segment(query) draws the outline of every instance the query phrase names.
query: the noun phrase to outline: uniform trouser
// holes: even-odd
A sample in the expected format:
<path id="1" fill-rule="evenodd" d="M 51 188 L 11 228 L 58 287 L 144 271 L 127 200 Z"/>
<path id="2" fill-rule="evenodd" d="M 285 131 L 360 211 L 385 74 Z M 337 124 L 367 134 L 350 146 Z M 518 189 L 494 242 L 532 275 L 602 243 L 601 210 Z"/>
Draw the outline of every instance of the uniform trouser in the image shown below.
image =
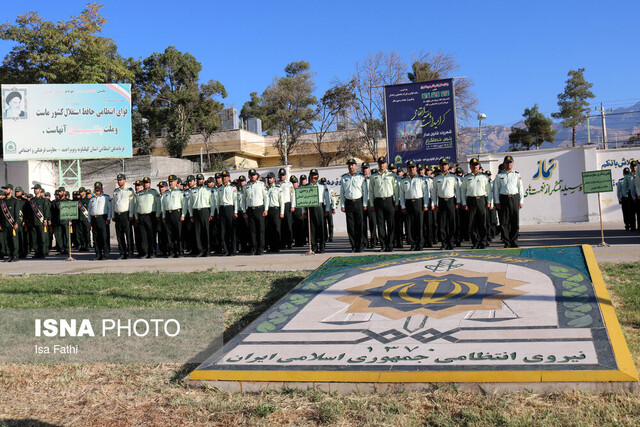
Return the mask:
<path id="1" fill-rule="evenodd" d="M 200 209 L 193 209 L 193 213 L 195 234 L 195 249 L 198 254 L 208 254 L 210 250 L 210 243 L 209 239 L 210 225 L 209 219 L 210 215 L 210 208 L 204 208 Z"/>
<path id="2" fill-rule="evenodd" d="M 247 252 L 249 249 L 248 225 L 247 220 L 244 216 L 244 211 L 238 211 L 238 215 L 235 224 L 235 232 L 237 249 L 238 251 Z"/>
<path id="3" fill-rule="evenodd" d="M 629 195 L 628 197 L 623 197 L 621 201 L 621 207 L 623 215 L 623 220 L 625 225 L 625 229 L 635 230 L 635 207 L 632 199 Z"/>
<path id="4" fill-rule="evenodd" d="M 38 223 L 34 223 L 31 227 L 31 232 L 33 240 L 34 251 L 36 257 L 43 258 L 46 253 L 46 247 L 48 244 L 48 239 L 47 234 L 44 230 L 44 224 L 37 220 Z"/>
<path id="5" fill-rule="evenodd" d="M 471 242 L 475 246 L 488 244 L 487 226 L 487 196 L 481 196 L 477 197 L 467 196 L 468 216 L 468 225 Z"/>
<path id="6" fill-rule="evenodd" d="M 132 256 L 134 247 L 132 239 L 132 229 L 129 217 L 129 211 L 118 213 L 114 213 L 113 219 L 115 224 L 115 228 L 119 252 L 120 256 Z"/>
<path id="7" fill-rule="evenodd" d="M 155 237 L 154 233 L 155 229 L 154 224 L 155 220 L 155 213 L 151 213 L 147 214 L 138 214 L 138 226 L 140 233 L 140 243 L 139 250 L 141 249 L 140 255 L 155 256 L 156 250 Z"/>
<path id="8" fill-rule="evenodd" d="M 311 207 L 307 208 L 307 218 L 309 222 L 310 230 L 310 243 L 314 252 L 319 251 L 323 252 L 325 248 L 325 240 L 324 213 L 325 212 L 321 206 Z"/>
<path id="9" fill-rule="evenodd" d="M 266 240 L 269 250 L 275 251 L 280 249 L 281 221 L 280 214 L 280 209 L 279 205 L 274 207 L 269 207 L 268 212 L 266 219 Z"/>
<path id="10" fill-rule="evenodd" d="M 236 244 L 235 221 L 233 217 L 234 213 L 234 208 L 232 204 L 227 206 L 220 206 L 219 216 L 220 226 L 220 237 L 221 249 L 223 254 L 236 253 Z"/>
<path id="11" fill-rule="evenodd" d="M 418 199 L 407 199 L 405 203 L 406 209 L 406 219 L 407 223 L 406 232 L 409 245 L 413 248 L 422 249 L 424 245 L 423 234 L 424 225 L 423 224 L 423 213 L 424 201 L 423 197 Z"/>
<path id="12" fill-rule="evenodd" d="M 209 250 L 213 252 L 220 253 L 222 250 L 222 246 L 221 223 L 219 213 L 215 213 L 209 226 Z"/>
<path id="13" fill-rule="evenodd" d="M 396 211 L 394 211 L 394 233 L 393 242 L 394 246 L 398 247 L 402 247 L 403 239 L 403 232 L 406 231 L 404 224 L 405 218 L 401 210 L 399 209 Z"/>
<path id="14" fill-rule="evenodd" d="M 325 230 L 324 232 L 325 236 L 325 240 L 333 239 L 333 232 L 334 228 L 333 221 L 333 215 L 331 211 L 329 211 L 329 215 L 324 217 L 324 222 Z M 323 204 L 322 206 L 323 210 L 324 212 L 327 206 Z"/>
<path id="15" fill-rule="evenodd" d="M 517 240 L 519 235 L 519 204 L 520 196 L 517 194 L 513 195 L 499 195 L 500 204 L 499 217 L 502 230 L 502 239 L 505 244 L 511 246 L 517 244 Z"/>
<path id="16" fill-rule="evenodd" d="M 82 218 L 78 219 L 77 226 L 75 232 L 77 236 L 77 241 L 80 248 L 86 248 L 90 247 L 90 239 L 91 241 L 90 232 L 90 227 L 88 219 L 81 213 Z"/>
<path id="17" fill-rule="evenodd" d="M 281 222 L 281 244 L 282 248 L 286 247 L 291 245 L 293 240 L 293 217 L 291 211 L 291 203 L 287 202 L 285 205 L 284 217 Z"/>
<path id="18" fill-rule="evenodd" d="M 394 237 L 395 213 L 392 197 L 387 197 L 385 198 L 375 198 L 374 203 L 378 233 L 378 236 L 381 242 L 383 249 L 391 249 Z"/>
<path id="19" fill-rule="evenodd" d="M 469 240 L 470 236 L 469 235 L 469 217 L 468 212 L 463 209 L 456 210 L 458 218 L 456 235 L 456 239 L 455 239 L 457 243 L 464 241 Z"/>
<path id="20" fill-rule="evenodd" d="M 305 220 L 302 216 L 302 208 L 295 208 L 293 215 L 293 229 L 295 244 L 296 247 L 304 246 L 306 241 L 307 231 L 307 225 Z"/>
<path id="21" fill-rule="evenodd" d="M 175 255 L 182 255 L 183 250 L 182 241 L 182 222 L 180 221 L 181 213 L 180 208 L 175 210 L 165 211 L 165 222 L 167 237 L 167 249 L 168 253 L 172 253 Z"/>
<path id="22" fill-rule="evenodd" d="M 455 236 L 455 198 L 438 198 L 438 227 L 441 244 L 448 248 L 453 247 L 453 240 Z"/>
<path id="23" fill-rule="evenodd" d="M 369 209 L 365 212 L 363 212 L 363 236 L 362 243 L 363 247 L 367 242 L 367 238 L 370 247 L 374 247 L 378 238 L 377 232 L 377 228 L 376 213 Z M 370 237 L 368 239 L 367 229 L 369 230 Z"/>
<path id="24" fill-rule="evenodd" d="M 156 221 L 158 241 L 158 245 L 159 251 L 163 256 L 169 254 L 168 235 L 167 227 L 165 222 L 160 221 Z"/>
<path id="25" fill-rule="evenodd" d="M 251 251 L 255 253 L 261 253 L 264 251 L 265 237 L 265 224 L 263 215 L 264 209 L 264 205 L 253 207 L 248 207 L 247 210 L 250 240 L 251 244 Z"/>
<path id="26" fill-rule="evenodd" d="M 423 213 L 423 240 L 424 246 L 428 247 L 432 247 L 433 237 L 433 232 L 434 210 L 429 210 Z"/>
<path id="27" fill-rule="evenodd" d="M 58 250 L 62 253 L 68 253 L 69 249 L 69 225 L 68 221 L 61 221 L 55 228 L 55 237 L 57 244 Z"/>
<path id="28" fill-rule="evenodd" d="M 30 229 L 27 227 L 19 227 L 20 232 L 19 235 L 19 258 L 26 258 L 29 253 L 30 249 L 29 244 L 29 233 Z"/>
<path id="29" fill-rule="evenodd" d="M 19 254 L 19 234 L 18 230 L 14 230 L 10 225 L 6 224 L 2 226 L 2 230 L 0 233 L 0 238 L 2 238 L 4 246 L 5 256 L 11 257 L 18 258 Z"/>
<path id="30" fill-rule="evenodd" d="M 640 230 L 640 199 L 636 198 L 634 201 L 634 212 L 635 216 L 632 219 L 632 224 L 636 225 L 636 229 Z"/>
<path id="31" fill-rule="evenodd" d="M 106 221 L 107 219 L 107 215 L 98 215 L 94 216 L 91 216 L 91 224 L 93 232 L 94 246 L 95 252 L 97 256 L 108 256 L 110 252 Z"/>
<path id="32" fill-rule="evenodd" d="M 182 229 L 183 249 L 186 251 L 190 251 L 195 254 L 195 244 L 194 229 L 194 225 L 191 221 L 191 216 L 188 214 L 185 215 L 185 220 L 182 224 Z"/>
<path id="33" fill-rule="evenodd" d="M 345 199 L 344 202 L 347 230 L 350 243 L 352 250 L 358 250 L 362 248 L 363 244 L 363 232 L 365 229 L 363 219 L 365 212 L 363 209 L 363 201 L 362 197 L 357 199 Z"/>

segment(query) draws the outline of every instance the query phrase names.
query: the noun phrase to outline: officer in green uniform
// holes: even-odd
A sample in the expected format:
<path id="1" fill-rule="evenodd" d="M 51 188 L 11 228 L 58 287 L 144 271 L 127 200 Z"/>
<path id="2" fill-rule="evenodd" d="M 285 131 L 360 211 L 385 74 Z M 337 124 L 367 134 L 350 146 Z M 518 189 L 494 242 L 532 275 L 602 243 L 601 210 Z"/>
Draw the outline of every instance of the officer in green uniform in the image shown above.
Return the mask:
<path id="1" fill-rule="evenodd" d="M 48 250 L 48 231 L 51 221 L 50 204 L 44 196 L 44 192 L 40 184 L 36 184 L 33 188 L 35 194 L 33 198 L 30 199 L 29 203 L 33 213 L 32 231 L 34 239 L 34 258 L 40 259 L 44 258 Z"/>
<path id="2" fill-rule="evenodd" d="M 412 160 L 406 161 L 407 174 L 399 183 L 400 206 L 406 217 L 407 225 L 407 238 L 411 251 L 423 251 L 424 241 L 423 225 L 424 217 L 423 213 L 428 210 L 429 200 L 429 191 L 427 183 L 417 172 L 417 164 Z"/>
<path id="3" fill-rule="evenodd" d="M 309 176 L 309 183 L 306 187 L 313 186 L 318 186 L 318 206 L 306 208 L 306 217 L 309 222 L 310 232 L 310 241 L 313 253 L 324 253 L 326 240 L 325 237 L 324 218 L 330 214 L 330 201 L 328 198 L 328 193 L 323 185 L 318 182 L 319 175 L 317 169 L 311 169 Z"/>
<path id="4" fill-rule="evenodd" d="M 80 251 L 87 251 L 91 244 L 91 239 L 90 235 L 91 229 L 89 219 L 88 206 L 91 198 L 87 196 L 86 190 L 84 187 L 80 187 L 78 191 L 79 196 L 78 203 L 78 218 L 75 232 L 77 236 L 78 243 Z"/>
<path id="5" fill-rule="evenodd" d="M 366 246 L 371 249 L 375 247 L 378 243 L 376 215 L 373 209 L 371 209 L 371 205 L 367 205 L 369 209 L 365 210 L 363 205 L 363 228 L 362 249 Z M 367 194 L 368 195 L 370 191 L 370 186 L 371 170 L 368 162 L 363 162 L 361 165 L 361 172 L 365 179 L 365 183 Z M 370 202 L 367 199 L 367 204 Z"/>
<path id="6" fill-rule="evenodd" d="M 112 209 L 113 213 L 112 218 L 115 225 L 116 236 L 118 244 L 119 255 L 119 259 L 133 258 L 134 245 L 133 240 L 132 227 L 135 205 L 135 191 L 132 187 L 127 187 L 126 178 L 125 174 L 118 174 L 116 179 L 118 184 L 113 193 L 112 202 Z"/>
<path id="7" fill-rule="evenodd" d="M 13 185 L 7 184 L 2 187 L 4 194 L 4 198 L 0 200 L 0 238 L 5 249 L 3 255 L 7 257 L 4 262 L 17 262 L 19 258 L 19 242 L 17 232 L 19 227 L 18 222 L 20 221 L 17 200 L 13 194 Z"/>
<path id="8" fill-rule="evenodd" d="M 284 212 L 284 217 L 282 221 L 281 232 L 281 248 L 291 249 L 293 241 L 293 217 L 294 207 L 292 207 L 292 200 L 294 196 L 292 183 L 286 179 L 287 174 L 285 168 L 280 168 L 278 174 L 278 185 L 282 191 L 282 197 L 285 209 Z"/>
<path id="9" fill-rule="evenodd" d="M 151 182 L 150 178 L 146 177 L 142 180 L 143 190 L 136 195 L 135 210 L 135 219 L 140 229 L 141 245 L 142 252 L 139 257 L 156 258 L 156 239 L 155 235 L 156 229 L 156 220 L 161 220 L 161 213 L 156 190 L 151 188 Z"/>
<path id="10" fill-rule="evenodd" d="M 266 229 L 266 241 L 269 252 L 280 252 L 281 224 L 283 217 L 285 208 L 282 199 L 282 190 L 275 184 L 275 175 L 272 171 L 267 174 L 267 184 L 266 188 L 269 208 L 267 213 L 265 231 Z"/>
<path id="11" fill-rule="evenodd" d="M 438 214 L 438 226 L 441 244 L 441 250 L 450 250 L 454 249 L 455 228 L 455 212 L 459 207 L 458 201 L 460 200 L 460 189 L 459 180 L 456 175 L 450 172 L 448 159 L 442 158 L 439 163 L 442 173 L 434 178 L 434 193 L 432 196 L 432 201 Z"/>
<path id="12" fill-rule="evenodd" d="M 221 173 L 222 184 L 217 188 L 215 200 L 217 204 L 216 211 L 219 218 L 220 230 L 220 250 L 222 255 L 231 256 L 236 255 L 236 237 L 235 228 L 238 215 L 237 196 L 237 188 L 230 183 L 230 173 L 226 170 Z"/>
<path id="13" fill-rule="evenodd" d="M 399 202 L 397 184 L 397 175 L 393 172 L 387 169 L 387 161 L 386 157 L 378 157 L 379 172 L 372 175 L 369 182 L 369 205 L 376 214 L 376 220 L 378 227 L 378 235 L 382 245 L 381 251 L 392 252 L 393 248 L 395 224 L 395 201 Z"/>
<path id="14" fill-rule="evenodd" d="M 167 191 L 168 185 L 166 181 L 160 181 L 158 184 L 158 194 L 155 196 L 158 198 L 158 202 L 160 206 L 160 220 L 156 222 L 157 226 L 158 246 L 159 251 L 160 255 L 164 257 L 168 256 L 169 252 L 168 243 L 168 234 L 167 229 L 166 222 L 161 220 L 162 216 L 162 200 L 163 196 Z"/>
<path id="15" fill-rule="evenodd" d="M 101 182 L 95 182 L 94 187 L 95 196 L 90 199 L 88 206 L 88 213 L 94 236 L 94 246 L 96 255 L 95 260 L 105 260 L 109 258 L 110 252 L 110 246 L 109 235 L 107 231 L 112 217 L 112 205 L 111 198 L 107 195 L 103 193 L 103 186 Z"/>
<path id="16" fill-rule="evenodd" d="M 54 203 L 54 212 L 57 212 L 57 216 L 55 213 L 53 216 L 55 231 L 55 237 L 57 249 L 60 254 L 68 254 L 69 221 L 60 219 L 60 202 L 69 201 L 66 195 L 65 187 L 59 187 L 57 190 L 57 203 Z"/>
<path id="17" fill-rule="evenodd" d="M 202 173 L 196 176 L 197 182 L 197 186 L 190 189 L 190 201 L 189 210 L 195 231 L 195 251 L 192 255 L 206 257 L 209 255 L 210 247 L 210 222 L 214 216 L 215 206 L 212 207 L 213 198 L 211 189 L 205 185 L 205 179 Z"/>
<path id="18" fill-rule="evenodd" d="M 496 178 L 494 185 L 494 202 L 497 209 L 502 230 L 502 238 L 505 248 L 515 248 L 519 247 L 518 243 L 519 229 L 519 210 L 523 208 L 524 194 L 524 190 L 521 177 L 518 172 L 513 170 L 513 157 L 509 155 L 504 157 L 503 169 Z"/>
<path id="19" fill-rule="evenodd" d="M 364 245 L 363 238 L 363 230 L 366 234 L 366 225 L 363 217 L 366 213 L 368 198 L 366 179 L 364 175 L 357 172 L 357 164 L 356 160 L 352 158 L 347 161 L 348 173 L 343 174 L 340 181 L 340 195 L 341 211 L 346 214 L 346 219 L 347 231 L 351 247 L 351 252 L 361 252 Z"/>
<path id="20" fill-rule="evenodd" d="M 634 160 L 630 162 L 630 170 L 628 174 L 624 175 L 623 188 L 622 187 L 623 194 L 627 199 L 627 208 L 630 213 L 630 230 L 633 231 L 640 230 L 640 211 L 638 211 L 639 204 L 638 193 L 636 184 L 637 168 L 637 162 Z"/>
<path id="21" fill-rule="evenodd" d="M 254 255 L 263 255 L 265 246 L 265 218 L 267 215 L 269 206 L 266 188 L 264 183 L 258 180 L 258 173 L 254 168 L 248 171 L 249 177 L 249 181 L 244 188 L 244 204 L 246 208 L 245 217 L 248 221 L 251 246 L 250 252 Z"/>
<path id="22" fill-rule="evenodd" d="M 178 178 L 174 175 L 170 175 L 168 178 L 169 189 L 163 194 L 161 201 L 162 207 L 162 220 L 166 227 L 167 235 L 168 255 L 172 255 L 175 259 L 183 256 L 182 225 L 185 220 L 184 216 L 186 212 L 185 200 L 183 191 L 178 185 Z"/>
<path id="23" fill-rule="evenodd" d="M 246 208 L 244 204 L 244 187 L 246 184 L 246 177 L 242 175 L 238 177 L 236 184 L 237 191 L 236 196 L 237 202 L 237 215 L 235 228 L 237 252 L 248 253 L 250 248 L 250 245 L 248 233 L 248 224 L 245 216 Z"/>
<path id="24" fill-rule="evenodd" d="M 469 231 L 472 244 L 472 249 L 483 249 L 488 246 L 487 219 L 488 212 L 492 207 L 492 194 L 490 181 L 486 174 L 480 172 L 480 167 L 478 159 L 474 157 L 470 159 L 470 168 L 471 172 L 464 177 L 462 181 L 461 192 L 461 200 L 464 211 L 468 212 L 467 218 Z"/>

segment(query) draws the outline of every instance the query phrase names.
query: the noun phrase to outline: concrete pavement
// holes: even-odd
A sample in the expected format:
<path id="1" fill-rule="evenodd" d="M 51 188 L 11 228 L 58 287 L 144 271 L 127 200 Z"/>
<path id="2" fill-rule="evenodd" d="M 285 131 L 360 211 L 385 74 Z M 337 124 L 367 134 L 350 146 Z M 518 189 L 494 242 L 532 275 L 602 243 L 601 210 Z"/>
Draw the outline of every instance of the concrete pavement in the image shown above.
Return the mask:
<path id="1" fill-rule="evenodd" d="M 213 270 L 222 271 L 281 271 L 314 270 L 331 257 L 374 254 L 379 254 L 379 250 L 367 250 L 360 254 L 351 254 L 346 233 L 337 233 L 333 242 L 327 244 L 327 250 L 325 254 L 306 255 L 308 248 L 296 248 L 277 254 L 267 253 L 261 256 L 252 256 L 240 255 L 232 257 L 223 257 L 193 258 L 187 256 L 181 259 L 164 258 L 146 259 L 116 260 L 116 256 L 112 251 L 112 259 L 104 261 L 93 261 L 94 254 L 87 252 L 81 253 L 71 252 L 76 261 L 65 261 L 66 256 L 55 255 L 43 260 L 28 259 L 13 263 L 0 263 L 0 274 L 16 275 L 27 274 L 125 273 L 132 273 L 142 271 L 186 272 Z M 592 245 L 598 262 L 640 262 L 640 233 L 625 231 L 622 223 L 605 223 L 604 228 L 604 238 L 609 247 L 596 246 L 602 241 L 599 224 L 585 223 L 562 223 L 521 226 L 520 247 L 567 245 L 587 244 Z M 464 242 L 460 250 L 470 250 L 470 243 Z M 502 248 L 500 241 L 494 241 L 491 248 Z M 111 248 L 117 252 L 117 247 L 114 240 Z M 438 250 L 430 249 L 425 252 Z"/>

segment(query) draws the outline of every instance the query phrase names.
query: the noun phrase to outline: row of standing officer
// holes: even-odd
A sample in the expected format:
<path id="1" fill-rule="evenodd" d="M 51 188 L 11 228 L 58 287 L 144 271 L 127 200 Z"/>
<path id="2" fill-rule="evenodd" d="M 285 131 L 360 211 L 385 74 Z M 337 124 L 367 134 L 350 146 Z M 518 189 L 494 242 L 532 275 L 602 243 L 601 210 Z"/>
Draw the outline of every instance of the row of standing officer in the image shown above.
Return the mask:
<path id="1" fill-rule="evenodd" d="M 623 168 L 623 177 L 617 182 L 617 197 L 622 209 L 625 229 L 631 231 L 640 231 L 640 177 L 637 170 L 638 161 L 632 159 L 629 168 Z"/>
<path id="2" fill-rule="evenodd" d="M 441 249 L 453 249 L 456 230 L 456 211 L 461 208 L 468 212 L 467 220 L 473 248 L 485 248 L 489 245 L 488 217 L 495 204 L 500 220 L 504 247 L 518 247 L 519 225 L 519 211 L 523 206 L 524 192 L 520 174 L 513 170 L 513 158 L 506 155 L 501 170 L 492 186 L 489 176 L 480 171 L 480 165 L 477 157 L 470 160 L 471 172 L 461 178 L 450 172 L 448 159 L 442 158 L 439 163 L 441 173 L 432 178 L 417 173 L 417 165 L 411 160 L 406 163 L 407 173 L 402 179 L 387 168 L 387 161 L 385 157 L 378 158 L 378 172 L 368 176 L 357 172 L 357 162 L 351 158 L 347 163 L 349 171 L 341 177 L 340 188 L 342 211 L 346 213 L 348 235 L 353 252 L 361 252 L 366 242 L 366 231 L 367 216 L 373 214 L 377 225 L 377 234 L 381 244 L 381 251 L 393 251 L 396 212 L 401 211 L 406 216 L 407 238 L 411 250 L 422 250 L 425 245 L 430 247 L 430 236 L 424 232 L 425 216 L 431 209 L 437 213 L 439 239 L 442 244 Z M 363 171 L 369 167 L 365 163 Z"/>

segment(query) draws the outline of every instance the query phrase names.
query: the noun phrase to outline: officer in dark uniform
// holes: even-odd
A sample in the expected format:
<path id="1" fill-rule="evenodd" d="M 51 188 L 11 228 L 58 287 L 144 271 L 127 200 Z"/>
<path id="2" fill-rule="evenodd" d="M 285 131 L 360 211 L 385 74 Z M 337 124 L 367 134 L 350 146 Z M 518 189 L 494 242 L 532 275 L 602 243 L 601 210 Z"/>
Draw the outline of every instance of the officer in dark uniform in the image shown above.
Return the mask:
<path id="1" fill-rule="evenodd" d="M 318 186 L 318 206 L 306 208 L 306 215 L 310 228 L 310 239 L 313 253 L 324 253 L 326 241 L 324 231 L 324 216 L 329 216 L 330 202 L 327 198 L 327 193 L 323 185 L 318 183 L 319 175 L 317 169 L 312 169 L 309 174 L 309 183 L 307 186 Z M 325 207 L 323 208 L 323 203 Z"/>
<path id="2" fill-rule="evenodd" d="M 29 252 L 29 248 L 27 224 L 28 213 L 25 213 L 25 207 L 28 201 L 27 197 L 25 196 L 24 191 L 21 186 L 16 186 L 14 193 L 17 202 L 18 216 L 19 219 L 18 224 L 18 230 L 17 230 L 19 245 L 19 258 L 25 259 Z"/>
<path id="3" fill-rule="evenodd" d="M 244 203 L 244 187 L 246 184 L 246 178 L 244 175 L 240 175 L 237 180 L 236 184 L 237 190 L 237 208 L 238 212 L 236 220 L 236 225 L 235 229 L 236 233 L 236 242 L 238 251 L 244 253 L 248 253 L 250 249 L 249 229 L 247 219 L 245 216 L 246 210 Z"/>
<path id="4" fill-rule="evenodd" d="M 33 188 L 35 195 L 29 202 L 33 213 L 33 221 L 31 225 L 33 235 L 34 251 L 34 258 L 43 259 L 47 253 L 48 239 L 48 233 L 47 232 L 50 227 L 51 214 L 50 213 L 50 203 L 48 203 L 44 196 L 44 192 L 40 184 L 36 184 Z"/>
<path id="5" fill-rule="evenodd" d="M 4 262 L 17 262 L 19 259 L 19 243 L 17 234 L 19 218 L 19 212 L 17 208 L 17 201 L 13 194 L 13 185 L 7 184 L 1 188 L 4 190 L 4 198 L 0 200 L 0 238 L 2 242 L 1 246 L 5 248 L 3 255 L 7 257 Z"/>
<path id="6" fill-rule="evenodd" d="M 69 225 L 69 221 L 64 220 L 60 220 L 60 203 L 64 201 L 68 201 L 66 196 L 66 192 L 64 187 L 59 187 L 57 191 L 57 197 L 56 204 L 54 204 L 55 209 L 54 212 L 57 212 L 57 216 L 52 217 L 56 221 L 55 226 L 55 236 L 57 249 L 60 254 L 68 254 L 68 245 Z"/>
<path id="7" fill-rule="evenodd" d="M 362 247 L 374 248 L 378 243 L 376 219 L 376 214 L 370 207 L 366 210 L 363 209 L 363 232 Z M 365 185 L 367 189 L 367 194 L 369 194 L 370 188 L 370 184 L 371 170 L 368 162 L 363 162 L 361 165 L 361 172 L 365 178 Z"/>
<path id="8" fill-rule="evenodd" d="M 78 218 L 75 233 L 77 237 L 78 249 L 81 251 L 87 251 L 91 243 L 90 230 L 90 226 L 88 216 L 88 207 L 90 199 L 86 195 L 86 190 L 84 187 L 80 187 L 78 194 Z"/>

